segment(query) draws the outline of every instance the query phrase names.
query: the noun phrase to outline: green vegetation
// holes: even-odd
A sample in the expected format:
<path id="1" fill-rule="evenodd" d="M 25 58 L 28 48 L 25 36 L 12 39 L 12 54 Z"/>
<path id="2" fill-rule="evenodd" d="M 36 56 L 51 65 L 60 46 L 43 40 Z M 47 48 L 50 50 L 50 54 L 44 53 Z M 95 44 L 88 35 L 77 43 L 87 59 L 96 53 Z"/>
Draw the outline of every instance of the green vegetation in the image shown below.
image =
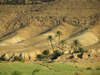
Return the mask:
<path id="1" fill-rule="evenodd" d="M 17 61 L 24 62 L 24 59 L 21 57 L 15 56 L 14 59 L 14 61 Z"/>
<path id="2" fill-rule="evenodd" d="M 78 39 L 74 40 L 72 44 L 72 49 L 75 51 L 72 53 L 87 53 L 88 51 L 83 49 L 83 48 L 80 47 L 80 44 L 78 40 L 76 40 Z"/>
<path id="3" fill-rule="evenodd" d="M 49 52 L 49 50 L 44 50 L 43 53 L 46 57 L 48 56 Z"/>
<path id="4" fill-rule="evenodd" d="M 84 75 L 100 75 L 100 71 L 98 70 L 93 69 L 95 70 L 91 69 L 92 70 L 86 70 L 85 68 L 81 68 L 66 64 L 67 63 L 42 63 L 42 65 L 40 64 L 27 63 L 29 62 L 26 63 L 0 63 L 0 75 L 10 75 L 14 73 L 14 74 L 18 74 L 19 72 L 19 75 L 21 74 L 22 75 L 75 75 L 75 73 L 80 73 Z"/>
<path id="5" fill-rule="evenodd" d="M 30 2 L 38 1 L 45 2 L 56 1 L 54 0 L 11 0 L 13 1 L 9 0 L 1 0 L 1 4 L 27 4 L 27 1 L 32 1 Z M 31 4 L 32 4 L 32 3 L 31 2 Z"/>
<path id="6" fill-rule="evenodd" d="M 41 54 L 39 54 L 36 56 L 39 61 L 40 61 L 45 57 Z"/>
<path id="7" fill-rule="evenodd" d="M 51 59 L 54 60 L 52 59 L 56 59 L 63 54 L 63 53 L 57 50 L 53 52 L 55 53 L 53 54 Z"/>
<path id="8" fill-rule="evenodd" d="M 53 39 L 52 35 L 49 35 L 47 39 L 49 42 L 50 40 L 51 46 L 54 52 L 54 47 L 52 42 L 53 40 Z"/>
<path id="9" fill-rule="evenodd" d="M 65 40 L 61 40 L 62 50 L 64 49 L 64 44 L 65 46 L 66 42 Z"/>
<path id="10" fill-rule="evenodd" d="M 3 57 L 5 56 L 1 56 L 0 61 L 6 61 L 6 58 Z"/>
<path id="11" fill-rule="evenodd" d="M 62 32 L 58 30 L 59 31 L 57 31 L 55 36 L 57 37 L 58 35 L 59 39 L 59 46 L 60 44 L 60 38 L 62 34 Z"/>
<path id="12" fill-rule="evenodd" d="M 87 53 L 89 51 L 82 49 L 84 48 L 79 48 L 79 50 L 73 52 L 76 53 Z"/>
<path id="13" fill-rule="evenodd" d="M 21 72 L 20 72 L 16 70 L 16 71 L 13 72 L 12 75 L 22 75 Z"/>
<path id="14" fill-rule="evenodd" d="M 72 46 L 72 50 L 73 48 L 76 52 L 79 48 L 79 44 L 80 45 L 79 41 L 77 39 L 73 41 Z"/>
<path id="15" fill-rule="evenodd" d="M 54 51 L 53 54 L 49 55 L 49 50 L 44 50 L 42 54 L 39 54 L 37 55 L 37 58 L 39 61 L 47 61 L 48 60 L 48 58 L 51 58 L 53 60 L 53 59 L 57 59 L 58 57 L 61 56 L 63 53 L 57 50 Z M 49 55 L 49 56 L 48 55 Z"/>
<path id="16" fill-rule="evenodd" d="M 38 60 L 41 61 L 46 61 L 48 57 L 49 53 L 49 50 L 44 50 L 42 54 L 38 54 L 37 57 Z"/>
<path id="17" fill-rule="evenodd" d="M 32 73 L 32 75 L 36 75 L 34 74 L 40 71 L 39 69 L 35 69 Z"/>
<path id="18" fill-rule="evenodd" d="M 100 66 L 99 68 L 98 66 L 96 70 L 100 70 Z"/>

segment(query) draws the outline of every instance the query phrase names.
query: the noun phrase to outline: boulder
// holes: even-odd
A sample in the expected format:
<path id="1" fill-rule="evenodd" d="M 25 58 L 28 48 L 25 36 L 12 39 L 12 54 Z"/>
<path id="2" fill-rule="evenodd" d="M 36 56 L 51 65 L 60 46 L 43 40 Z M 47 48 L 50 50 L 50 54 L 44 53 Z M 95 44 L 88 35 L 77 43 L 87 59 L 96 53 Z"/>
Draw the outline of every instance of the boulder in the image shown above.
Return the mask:
<path id="1" fill-rule="evenodd" d="M 69 52 L 67 49 L 65 52 L 64 50 L 64 54 L 68 54 Z"/>
<path id="2" fill-rule="evenodd" d="M 29 60 L 29 56 L 28 53 L 24 53 L 24 60 L 28 61 Z"/>
<path id="3" fill-rule="evenodd" d="M 73 50 L 72 50 L 68 53 L 73 53 L 75 51 Z"/>
<path id="4" fill-rule="evenodd" d="M 88 59 L 88 55 L 85 53 L 82 54 L 82 59 Z"/>
<path id="5" fill-rule="evenodd" d="M 79 58 L 77 56 L 77 54 L 73 54 L 73 58 L 75 59 Z"/>
<path id="6" fill-rule="evenodd" d="M 97 53 L 100 54 L 100 49 L 99 50 L 98 48 Z"/>
<path id="7" fill-rule="evenodd" d="M 97 51 L 94 49 L 92 49 L 91 52 L 93 55 L 97 55 Z"/>
<path id="8" fill-rule="evenodd" d="M 14 54 L 10 57 L 9 61 L 13 61 L 15 57 L 16 56 L 20 57 L 20 53 L 16 53 Z"/>
<path id="9" fill-rule="evenodd" d="M 100 57 L 96 57 L 95 56 L 94 61 L 100 61 Z"/>
<path id="10" fill-rule="evenodd" d="M 7 60 L 10 58 L 8 54 L 5 54 L 3 57 Z"/>
<path id="11" fill-rule="evenodd" d="M 68 58 L 72 57 L 72 55 L 68 54 L 70 55 L 63 55 L 58 57 L 55 61 L 56 62 L 66 62 Z"/>
<path id="12" fill-rule="evenodd" d="M 55 61 L 54 59 L 54 62 L 61 63 L 66 61 L 66 59 L 62 57 L 58 57 Z"/>
<path id="13" fill-rule="evenodd" d="M 15 53 L 13 56 L 13 57 L 18 56 L 19 58 L 20 54 L 19 53 Z"/>
<path id="14" fill-rule="evenodd" d="M 94 59 L 94 56 L 91 52 L 90 54 L 90 58 L 93 59 Z"/>
<path id="15" fill-rule="evenodd" d="M 21 57 L 25 60 L 28 61 L 29 59 L 29 55 L 26 53 L 21 53 Z"/>
<path id="16" fill-rule="evenodd" d="M 35 53 L 38 54 L 42 54 L 42 51 L 40 50 L 36 50 Z"/>
<path id="17" fill-rule="evenodd" d="M 31 61 L 36 59 L 36 53 L 34 52 L 30 52 L 29 54 L 28 52 L 29 58 L 30 62 Z"/>

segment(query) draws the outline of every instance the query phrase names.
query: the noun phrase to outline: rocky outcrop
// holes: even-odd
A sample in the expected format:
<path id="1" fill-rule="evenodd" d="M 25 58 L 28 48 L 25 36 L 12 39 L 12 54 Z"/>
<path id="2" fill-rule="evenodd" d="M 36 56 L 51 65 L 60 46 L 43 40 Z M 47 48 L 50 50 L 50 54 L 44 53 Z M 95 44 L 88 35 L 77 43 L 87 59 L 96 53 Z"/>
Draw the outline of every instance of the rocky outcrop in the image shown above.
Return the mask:
<path id="1" fill-rule="evenodd" d="M 97 51 L 94 49 L 92 49 L 91 52 L 92 55 L 97 55 Z"/>
<path id="2" fill-rule="evenodd" d="M 29 57 L 28 53 L 21 53 L 20 55 L 25 61 L 29 61 Z"/>
<path id="3" fill-rule="evenodd" d="M 65 50 L 63 54 L 69 54 L 69 51 L 67 49 L 66 52 Z"/>
<path id="4" fill-rule="evenodd" d="M 32 61 L 36 59 L 36 53 L 34 52 L 30 52 L 29 54 L 28 52 L 29 58 L 29 60 Z"/>
<path id="5" fill-rule="evenodd" d="M 96 57 L 95 56 L 94 61 L 100 61 L 100 57 Z"/>
<path id="6" fill-rule="evenodd" d="M 73 56 L 69 54 L 70 55 L 65 55 L 59 56 L 56 60 L 55 58 L 54 62 L 59 63 L 66 62 L 68 58 L 69 60 L 69 58 Z"/>
<path id="7" fill-rule="evenodd" d="M 88 55 L 85 53 L 82 54 L 82 59 L 88 59 Z"/>
<path id="8" fill-rule="evenodd" d="M 2 56 L 0 56 L 6 59 L 7 60 L 12 61 L 16 60 L 14 59 L 17 55 L 17 57 L 22 57 L 24 59 L 22 60 L 28 61 L 32 61 L 36 60 L 36 55 L 38 54 L 42 54 L 43 51 L 41 50 L 35 50 L 37 51 L 27 52 L 18 53 L 10 54 L 12 53 L 6 54 L 5 54 Z"/>
<path id="9" fill-rule="evenodd" d="M 73 54 L 73 58 L 76 59 L 78 58 L 77 54 Z"/>
<path id="10" fill-rule="evenodd" d="M 9 60 L 9 58 L 10 58 L 8 54 L 6 54 L 1 57 L 3 57 L 7 60 Z"/>

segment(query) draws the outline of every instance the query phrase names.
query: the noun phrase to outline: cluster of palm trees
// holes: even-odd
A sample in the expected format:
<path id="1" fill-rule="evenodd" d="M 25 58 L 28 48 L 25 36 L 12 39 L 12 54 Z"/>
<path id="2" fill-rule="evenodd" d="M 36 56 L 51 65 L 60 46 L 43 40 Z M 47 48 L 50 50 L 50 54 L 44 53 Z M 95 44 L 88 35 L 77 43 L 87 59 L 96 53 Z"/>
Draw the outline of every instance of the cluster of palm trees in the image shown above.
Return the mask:
<path id="1" fill-rule="evenodd" d="M 61 31 L 58 30 L 55 35 L 55 37 L 58 37 L 59 39 L 59 44 L 58 42 L 59 46 L 59 49 L 62 44 L 62 49 L 61 47 L 62 51 L 66 42 L 65 40 L 61 40 L 61 36 L 63 35 Z M 54 52 L 54 48 L 53 41 L 55 38 L 54 39 L 52 35 L 49 35 L 47 38 L 47 39 L 50 43 L 53 50 Z"/>
<path id="2" fill-rule="evenodd" d="M 57 36 L 59 40 L 57 41 L 59 41 L 58 46 L 55 46 L 62 50 L 64 50 L 65 46 L 66 42 L 67 43 L 65 40 L 61 40 L 61 36 L 63 35 L 61 31 L 58 30 L 55 35 L 56 38 Z M 79 50 L 81 45 L 77 39 L 75 39 L 72 44 L 71 46 L 71 50 L 72 49 L 75 51 Z M 47 38 L 47 39 L 50 43 L 53 50 L 54 52 L 54 46 L 53 41 L 55 38 L 54 39 L 52 35 L 49 35 Z"/>

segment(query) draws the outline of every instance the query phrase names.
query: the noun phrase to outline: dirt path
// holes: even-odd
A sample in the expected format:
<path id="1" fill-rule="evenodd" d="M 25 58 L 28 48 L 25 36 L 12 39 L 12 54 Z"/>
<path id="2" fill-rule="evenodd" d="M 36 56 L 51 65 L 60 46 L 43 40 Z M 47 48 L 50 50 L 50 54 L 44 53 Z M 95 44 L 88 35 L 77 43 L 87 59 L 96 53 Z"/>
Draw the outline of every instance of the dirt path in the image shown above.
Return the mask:
<path id="1" fill-rule="evenodd" d="M 40 65 L 46 69 L 57 72 L 59 72 L 53 69 L 51 68 L 53 67 L 49 67 L 45 65 L 41 64 Z"/>

